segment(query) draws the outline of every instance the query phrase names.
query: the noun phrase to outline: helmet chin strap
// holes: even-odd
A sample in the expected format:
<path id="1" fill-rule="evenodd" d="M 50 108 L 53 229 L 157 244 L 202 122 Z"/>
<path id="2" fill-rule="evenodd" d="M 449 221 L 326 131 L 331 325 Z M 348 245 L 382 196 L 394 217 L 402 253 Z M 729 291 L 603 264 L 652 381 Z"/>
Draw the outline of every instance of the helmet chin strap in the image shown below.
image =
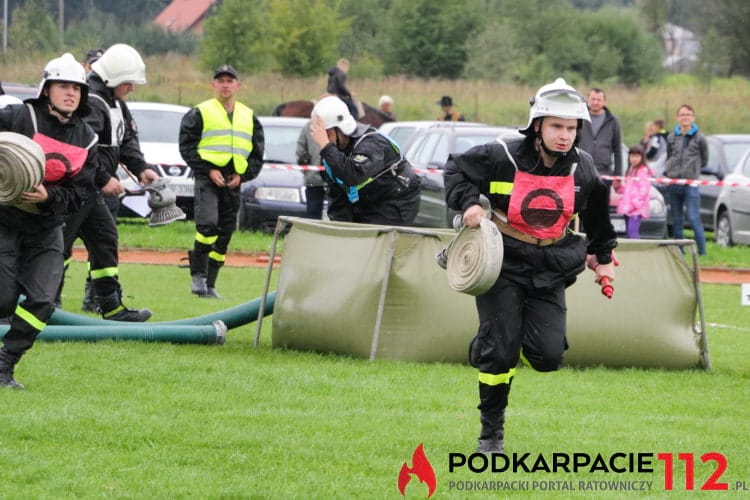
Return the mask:
<path id="1" fill-rule="evenodd" d="M 49 107 L 50 105 L 50 109 L 63 117 L 67 119 L 71 119 L 73 115 L 73 112 L 66 112 L 57 107 L 53 104 L 50 101 Z"/>

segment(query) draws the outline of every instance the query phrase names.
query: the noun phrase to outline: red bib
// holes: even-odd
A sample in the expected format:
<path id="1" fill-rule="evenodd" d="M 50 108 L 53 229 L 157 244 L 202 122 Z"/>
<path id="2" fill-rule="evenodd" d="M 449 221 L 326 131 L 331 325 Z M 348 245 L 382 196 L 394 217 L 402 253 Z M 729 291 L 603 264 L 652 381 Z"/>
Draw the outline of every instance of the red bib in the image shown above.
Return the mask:
<path id="1" fill-rule="evenodd" d="M 34 133 L 33 140 L 40 145 L 45 154 L 45 165 L 44 184 L 51 184 L 59 183 L 67 180 L 78 174 L 82 168 L 88 156 L 88 150 L 83 148 L 62 142 L 40 133 Z"/>
<path id="2" fill-rule="evenodd" d="M 573 175 L 563 176 L 539 176 L 516 170 L 513 188 L 510 198 L 507 216 L 510 225 L 524 233 L 539 239 L 557 238 L 561 236 L 567 228 L 573 213 L 575 196 Z"/>

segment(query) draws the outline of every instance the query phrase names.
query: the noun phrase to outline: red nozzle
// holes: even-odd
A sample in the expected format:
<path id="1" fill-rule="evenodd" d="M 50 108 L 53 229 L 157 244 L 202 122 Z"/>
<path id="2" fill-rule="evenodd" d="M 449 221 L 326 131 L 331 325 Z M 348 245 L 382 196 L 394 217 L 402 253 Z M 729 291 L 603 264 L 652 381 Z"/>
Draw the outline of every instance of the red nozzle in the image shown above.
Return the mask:
<path id="1" fill-rule="evenodd" d="M 610 300 L 614 293 L 614 287 L 610 284 L 610 280 L 606 277 L 602 277 L 599 282 L 601 286 L 601 293 Z"/>

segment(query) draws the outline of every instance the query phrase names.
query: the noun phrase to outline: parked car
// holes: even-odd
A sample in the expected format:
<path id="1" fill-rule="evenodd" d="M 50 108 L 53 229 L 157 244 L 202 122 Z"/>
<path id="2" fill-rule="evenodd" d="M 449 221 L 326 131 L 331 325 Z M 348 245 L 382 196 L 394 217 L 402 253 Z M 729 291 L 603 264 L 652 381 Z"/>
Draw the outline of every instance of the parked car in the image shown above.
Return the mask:
<path id="1" fill-rule="evenodd" d="M 517 129 L 509 127 L 496 127 L 474 124 L 466 125 L 462 122 L 435 122 L 434 125 L 423 128 L 416 132 L 408 148 L 404 151 L 404 155 L 420 176 L 422 183 L 422 190 L 419 210 L 414 225 L 425 227 L 451 227 L 453 218 L 458 213 L 448 209 L 446 202 L 443 176 L 445 165 L 449 154 L 462 153 L 474 146 L 491 142 L 500 137 L 508 137 L 519 136 Z"/>
<path id="2" fill-rule="evenodd" d="M 454 122 L 450 122 L 433 120 L 424 120 L 422 121 L 402 121 L 386 122 L 379 127 L 380 131 L 388 136 L 392 139 L 401 147 L 402 151 L 406 151 L 410 144 L 412 138 L 420 131 L 427 128 L 445 126 L 452 126 Z M 486 126 L 485 124 L 476 122 L 460 122 L 460 126 Z"/>
<path id="3" fill-rule="evenodd" d="M 278 215 L 303 217 L 306 213 L 306 199 L 304 175 L 301 170 L 277 168 L 281 165 L 296 165 L 296 145 L 301 130 L 309 119 L 303 118 L 258 116 L 264 130 L 265 142 L 264 160 L 266 164 L 256 178 L 241 185 L 241 201 L 238 216 L 238 228 L 243 229 L 272 231 L 275 227 Z"/>
<path id="4" fill-rule="evenodd" d="M 169 179 L 169 186 L 177 196 L 177 205 L 186 213 L 189 219 L 193 217 L 194 185 L 192 170 L 186 165 L 179 151 L 179 133 L 182 117 L 191 108 L 184 106 L 151 102 L 141 102 L 135 101 L 127 103 L 137 127 L 141 149 L 147 162 L 155 166 L 159 175 Z M 146 200 L 141 196 L 126 196 L 121 199 L 121 207 L 124 206 L 121 215 L 125 216 L 140 215 L 137 207 L 142 207 Z M 134 182 L 121 167 L 117 174 L 127 189 L 138 189 Z"/>
<path id="5" fill-rule="evenodd" d="M 750 148 L 750 134 L 719 134 L 707 136 L 709 155 L 708 163 L 701 173 L 701 180 L 711 181 L 724 180 L 726 176 L 732 172 L 740 159 Z M 701 219 L 706 230 L 713 231 L 715 227 L 714 222 L 715 206 L 722 187 L 714 185 L 699 186 L 701 197 Z"/>
<path id="6" fill-rule="evenodd" d="M 737 163 L 734 170 L 724 177 L 725 184 L 721 187 L 714 210 L 715 241 L 720 246 L 731 246 L 737 244 L 750 244 L 750 151 L 747 151 Z"/>
<path id="7" fill-rule="evenodd" d="M 23 101 L 23 100 L 37 97 L 39 90 L 39 86 L 32 84 L 17 83 L 11 82 L 2 82 L 1 84 L 4 92 L 7 95 L 13 96 Z"/>

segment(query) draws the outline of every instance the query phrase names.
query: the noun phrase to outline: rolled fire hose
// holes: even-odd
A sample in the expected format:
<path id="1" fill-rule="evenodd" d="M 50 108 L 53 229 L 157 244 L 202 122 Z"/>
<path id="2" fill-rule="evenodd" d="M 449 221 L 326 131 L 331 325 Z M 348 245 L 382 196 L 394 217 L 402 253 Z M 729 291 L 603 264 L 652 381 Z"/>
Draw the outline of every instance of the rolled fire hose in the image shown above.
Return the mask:
<path id="1" fill-rule="evenodd" d="M 476 296 L 484 293 L 491 288 L 498 278 L 502 266 L 503 254 L 503 247 L 502 236 L 496 225 L 490 219 L 482 218 L 479 227 L 471 228 L 464 225 L 447 249 L 446 268 L 449 285 L 456 291 Z"/>
<path id="2" fill-rule="evenodd" d="M 12 132 L 0 132 L 0 204 L 7 205 L 16 205 L 23 209 L 26 204 L 19 201 L 22 193 L 31 190 L 33 186 L 40 184 L 44 178 L 45 155 L 41 147 L 31 139 L 23 135 Z"/>

